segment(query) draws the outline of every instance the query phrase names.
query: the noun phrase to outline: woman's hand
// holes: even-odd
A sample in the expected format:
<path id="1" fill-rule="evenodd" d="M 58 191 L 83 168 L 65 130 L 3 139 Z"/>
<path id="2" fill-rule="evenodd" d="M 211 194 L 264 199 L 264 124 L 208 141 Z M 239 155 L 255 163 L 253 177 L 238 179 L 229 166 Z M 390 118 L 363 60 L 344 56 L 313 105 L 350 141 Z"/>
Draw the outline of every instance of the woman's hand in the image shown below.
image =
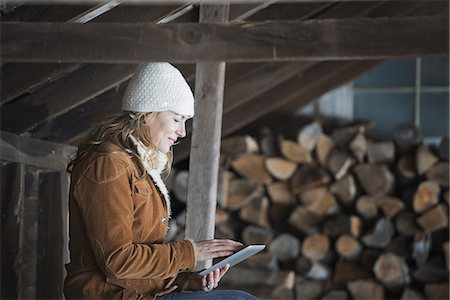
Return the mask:
<path id="1" fill-rule="evenodd" d="M 243 248 L 243 244 L 232 240 L 224 239 L 215 239 L 211 240 L 206 240 L 193 243 L 195 244 L 196 259 L 199 261 L 203 261 L 220 257 L 228 256 Z"/>
<path id="2" fill-rule="evenodd" d="M 189 278 L 183 285 L 182 290 L 187 290 L 191 291 L 202 290 L 208 292 L 212 290 L 217 287 L 219 282 L 221 279 L 229 269 L 229 263 L 222 268 L 214 271 L 204 276 L 202 276 L 197 273 L 193 273 Z"/>

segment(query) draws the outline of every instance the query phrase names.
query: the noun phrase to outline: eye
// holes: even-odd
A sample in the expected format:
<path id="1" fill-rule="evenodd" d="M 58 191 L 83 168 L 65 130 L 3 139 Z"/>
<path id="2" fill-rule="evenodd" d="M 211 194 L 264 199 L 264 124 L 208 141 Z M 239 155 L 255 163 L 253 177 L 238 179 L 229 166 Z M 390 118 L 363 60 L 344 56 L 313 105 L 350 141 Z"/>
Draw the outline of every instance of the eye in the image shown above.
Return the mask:
<path id="1" fill-rule="evenodd" d="M 180 123 L 181 121 L 178 119 L 174 118 L 174 120 L 176 123 Z"/>

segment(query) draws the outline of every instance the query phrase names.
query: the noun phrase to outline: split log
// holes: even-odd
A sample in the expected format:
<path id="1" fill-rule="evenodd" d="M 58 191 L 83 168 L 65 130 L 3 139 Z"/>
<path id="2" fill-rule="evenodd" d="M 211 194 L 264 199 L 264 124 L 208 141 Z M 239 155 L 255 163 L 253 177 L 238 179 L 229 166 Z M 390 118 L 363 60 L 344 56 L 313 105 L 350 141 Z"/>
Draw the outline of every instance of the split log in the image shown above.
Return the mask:
<path id="1" fill-rule="evenodd" d="M 347 204 L 351 204 L 353 201 L 357 193 L 356 183 L 354 178 L 350 173 L 339 180 L 335 182 L 330 186 L 330 190 L 342 203 Z"/>
<path id="2" fill-rule="evenodd" d="M 422 143 L 422 135 L 419 129 L 412 124 L 404 124 L 397 126 L 394 130 L 394 140 L 399 149 L 400 153 L 410 153 L 414 152 L 417 147 Z"/>
<path id="3" fill-rule="evenodd" d="M 363 133 L 360 131 L 360 127 L 356 126 L 350 126 L 346 127 L 340 128 L 333 130 L 331 137 L 336 145 L 337 145 L 341 148 L 344 149 L 348 148 L 349 143 L 353 140 L 358 133 Z"/>
<path id="4" fill-rule="evenodd" d="M 365 137 L 363 133 L 358 133 L 354 139 L 350 142 L 349 149 L 355 157 L 356 158 L 358 162 L 362 163 L 363 162 L 367 152 L 367 146 L 368 148 L 367 142 Z"/>
<path id="5" fill-rule="evenodd" d="M 412 257 L 413 257 L 415 261 L 417 266 L 421 266 L 425 264 L 428 260 L 429 254 L 431 247 L 431 238 L 430 234 L 427 234 L 423 232 L 417 232 L 414 237 L 413 250 Z"/>
<path id="6" fill-rule="evenodd" d="M 264 156 L 256 154 L 248 154 L 235 159 L 232 163 L 233 169 L 243 177 L 262 183 L 268 183 L 272 181 L 272 177 L 270 175 L 266 170 L 264 164 L 265 159 Z"/>
<path id="7" fill-rule="evenodd" d="M 295 237 L 287 233 L 283 233 L 275 238 L 271 243 L 269 247 L 270 252 L 274 254 L 277 259 L 282 262 L 287 261 L 291 259 L 295 259 L 299 255 L 300 251 L 300 241 Z"/>
<path id="8" fill-rule="evenodd" d="M 338 286 L 342 286 L 348 284 L 348 283 L 356 280 L 367 279 L 371 277 L 371 274 L 363 269 L 358 265 L 354 263 L 344 260 L 339 260 L 336 264 L 334 272 L 333 283 Z"/>
<path id="9" fill-rule="evenodd" d="M 287 221 L 292 214 L 293 210 L 294 210 L 295 206 L 290 205 L 286 205 L 273 203 L 270 207 L 269 215 L 269 219 L 270 223 L 271 224 L 273 229 L 278 232 L 283 232 L 287 231 L 289 227 L 289 223 Z"/>
<path id="10" fill-rule="evenodd" d="M 303 255 L 313 261 L 318 261 L 324 259 L 328 255 L 330 247 L 330 243 L 328 237 L 322 234 L 318 233 L 313 234 L 309 235 L 303 240 L 302 247 L 302 251 Z"/>
<path id="11" fill-rule="evenodd" d="M 346 234 L 339 237 L 335 245 L 336 251 L 340 256 L 346 259 L 352 260 L 359 256 L 362 250 L 362 247 L 358 240 L 352 236 L 347 234 Z"/>
<path id="12" fill-rule="evenodd" d="M 392 218 L 405 208 L 405 206 L 403 202 L 399 199 L 395 197 L 389 196 L 379 196 L 375 198 L 375 200 L 376 204 L 387 218 Z"/>
<path id="13" fill-rule="evenodd" d="M 449 284 L 447 283 L 429 283 L 431 284 L 426 284 L 424 290 L 426 295 L 428 299 L 449 299 Z"/>
<path id="14" fill-rule="evenodd" d="M 329 169 L 333 174 L 335 179 L 338 180 L 345 176 L 349 171 L 355 162 L 352 156 L 348 154 L 347 153 L 337 149 L 333 149 L 330 154 L 328 160 L 328 165 Z"/>
<path id="15" fill-rule="evenodd" d="M 420 230 L 420 229 L 416 222 L 416 217 L 414 213 L 410 211 L 406 211 L 401 213 L 396 217 L 395 222 L 395 226 L 398 233 L 407 236 L 412 236 L 417 232 Z"/>
<path id="16" fill-rule="evenodd" d="M 184 170 L 180 170 L 176 175 L 174 180 L 173 189 L 175 196 L 180 202 L 185 203 L 187 202 L 188 180 L 189 178 L 189 171 Z"/>
<path id="17" fill-rule="evenodd" d="M 440 256 L 436 256 L 430 260 L 425 264 L 421 266 L 412 274 L 414 279 L 422 283 L 431 283 L 444 282 L 448 282 L 448 269 L 446 268 L 444 259 Z"/>
<path id="18" fill-rule="evenodd" d="M 367 196 L 360 196 L 356 202 L 356 208 L 359 214 L 363 217 L 368 219 L 373 218 L 377 215 L 378 211 L 378 207 L 375 201 L 375 197 Z"/>
<path id="19" fill-rule="evenodd" d="M 294 299 L 294 293 L 293 289 L 290 289 L 284 286 L 277 286 L 273 291 L 270 296 L 271 299 L 284 299 L 289 300 Z"/>
<path id="20" fill-rule="evenodd" d="M 450 242 L 448 241 L 446 241 L 443 245 L 442 247 L 444 252 L 446 264 L 448 270 L 450 270 L 450 262 L 449 258 L 450 254 Z"/>
<path id="21" fill-rule="evenodd" d="M 403 258 L 395 254 L 391 253 L 383 253 L 376 262 L 373 270 L 376 277 L 381 282 L 388 287 L 396 286 L 401 285 L 406 285 L 410 283 L 411 279 L 409 275 L 409 270 Z"/>
<path id="22" fill-rule="evenodd" d="M 218 225 L 229 220 L 230 218 L 230 214 L 226 211 L 220 207 L 218 207 L 216 208 L 215 219 L 215 224 Z"/>
<path id="23" fill-rule="evenodd" d="M 215 227 L 215 238 L 224 239 L 236 239 L 237 234 L 236 236 L 237 228 L 241 225 L 235 221 L 237 220 L 231 219 L 228 220 L 219 224 Z"/>
<path id="24" fill-rule="evenodd" d="M 350 282 L 346 285 L 348 289 L 354 300 L 355 299 L 362 299 L 383 300 L 384 298 L 384 287 L 375 281 L 370 279 L 365 280 L 358 280 Z"/>
<path id="25" fill-rule="evenodd" d="M 280 143 L 281 152 L 283 156 L 290 160 L 294 162 L 301 163 L 310 163 L 313 161 L 312 158 L 310 151 L 297 143 L 293 141 L 289 140 L 282 140 Z"/>
<path id="26" fill-rule="evenodd" d="M 290 271 L 276 271 L 261 269 L 256 269 L 244 267 L 238 265 L 230 269 L 227 273 L 221 280 L 222 285 L 237 287 L 244 286 L 255 286 L 260 287 L 264 285 L 280 286 L 285 284 L 292 276 Z"/>
<path id="27" fill-rule="evenodd" d="M 393 162 L 394 162 L 395 156 L 395 150 L 394 143 L 392 142 L 384 142 L 376 143 L 370 142 L 372 143 L 368 143 L 368 145 L 367 154 L 369 163 L 384 163 L 389 164 Z"/>
<path id="28" fill-rule="evenodd" d="M 365 235 L 362 239 L 363 242 L 366 246 L 376 248 L 383 248 L 387 246 L 391 240 L 394 234 L 394 227 L 389 219 L 381 218 L 376 224 L 373 232 Z"/>
<path id="29" fill-rule="evenodd" d="M 326 288 L 326 282 L 320 281 L 301 280 L 303 281 L 300 281 L 296 282 L 295 287 L 296 295 L 297 299 L 319 299 L 320 297 L 323 293 Z"/>
<path id="30" fill-rule="evenodd" d="M 307 209 L 316 215 L 321 216 L 329 215 L 333 214 L 337 212 L 339 208 L 334 195 L 329 192 L 326 187 L 322 187 L 308 190 L 300 194 L 301 201 Z"/>
<path id="31" fill-rule="evenodd" d="M 372 195 L 382 195 L 387 194 L 393 190 L 394 184 L 394 177 L 387 167 L 386 165 L 360 164 L 355 167 L 354 170 L 358 180 L 363 188 L 367 194 Z"/>
<path id="32" fill-rule="evenodd" d="M 447 209 L 441 204 L 433 208 L 417 219 L 417 223 L 427 232 L 433 232 L 448 226 L 448 222 Z"/>
<path id="33" fill-rule="evenodd" d="M 436 182 L 432 181 L 423 181 L 418 187 L 414 195 L 413 204 L 414 209 L 417 213 L 421 213 L 427 210 L 439 202 L 440 188 Z"/>
<path id="34" fill-rule="evenodd" d="M 277 156 L 279 153 L 277 145 L 277 141 L 274 135 L 269 127 L 263 127 L 259 138 L 259 144 L 261 153 L 267 157 Z"/>
<path id="35" fill-rule="evenodd" d="M 415 167 L 415 163 L 412 157 L 410 156 L 403 156 L 398 159 L 396 170 L 398 175 L 397 176 L 397 177 L 401 183 L 406 184 L 413 182 L 416 177 L 417 176 Z"/>
<path id="36" fill-rule="evenodd" d="M 349 298 L 347 291 L 343 290 L 333 290 L 329 292 L 322 297 L 321 300 L 348 300 Z"/>
<path id="37" fill-rule="evenodd" d="M 411 255 L 411 238 L 406 236 L 398 235 L 392 239 L 388 245 L 384 250 L 384 252 L 391 252 L 399 256 L 404 257 L 408 257 L 408 259 Z"/>
<path id="38" fill-rule="evenodd" d="M 423 295 L 419 292 L 413 289 L 406 287 L 408 288 L 405 288 L 400 299 L 401 300 L 423 300 L 425 299 Z"/>
<path id="39" fill-rule="evenodd" d="M 427 171 L 425 175 L 427 179 L 435 182 L 444 188 L 448 188 L 449 186 L 449 162 L 447 161 L 443 161 L 438 163 Z"/>
<path id="40" fill-rule="evenodd" d="M 440 160 L 449 161 L 449 138 L 447 137 L 443 137 L 438 147 L 438 153 Z"/>
<path id="41" fill-rule="evenodd" d="M 310 151 L 314 150 L 315 147 L 319 138 L 322 134 L 322 129 L 319 123 L 318 122 L 314 122 L 302 128 L 298 135 L 298 144 L 299 144 L 304 148 L 309 150 Z"/>
<path id="42" fill-rule="evenodd" d="M 269 206 L 269 200 L 265 197 L 257 199 L 250 202 L 250 204 L 239 211 L 239 217 L 243 220 L 266 228 L 270 228 L 268 216 Z"/>
<path id="43" fill-rule="evenodd" d="M 328 136 L 324 134 L 322 134 L 319 138 L 317 142 L 316 149 L 316 156 L 321 166 L 326 167 L 328 164 L 328 158 L 331 151 L 334 147 L 334 143 L 332 139 Z"/>
<path id="44" fill-rule="evenodd" d="M 288 222 L 296 229 L 305 233 L 312 233 L 318 231 L 317 225 L 322 218 L 319 216 L 311 212 L 303 206 L 297 206 L 289 217 Z"/>
<path id="45" fill-rule="evenodd" d="M 418 149 L 416 153 L 416 168 L 419 175 L 422 175 L 426 173 L 434 164 L 438 162 L 438 158 L 431 152 L 427 146 L 423 145 L 418 148 Z"/>
<path id="46" fill-rule="evenodd" d="M 291 180 L 291 188 L 294 193 L 295 194 L 303 192 L 307 190 L 328 184 L 331 180 L 331 179 L 327 172 L 318 166 L 316 165 L 303 165 L 296 171 Z"/>
<path id="47" fill-rule="evenodd" d="M 263 269 L 267 270 L 278 271 L 279 269 L 278 263 L 276 258 L 272 253 L 268 252 L 262 252 L 250 257 L 242 262 L 240 266 L 245 267 L 257 269 Z"/>
<path id="48" fill-rule="evenodd" d="M 270 244 L 273 238 L 274 234 L 272 230 L 266 228 L 262 228 L 258 226 L 252 225 L 247 225 L 243 230 L 241 234 L 244 244 L 263 244 L 267 245 Z"/>
<path id="49" fill-rule="evenodd" d="M 327 220 L 323 226 L 323 233 L 332 238 L 336 238 L 341 235 L 346 234 L 350 234 L 356 237 L 360 236 L 361 226 L 361 221 L 359 217 L 340 214 L 335 217 Z"/>
<path id="50" fill-rule="evenodd" d="M 292 204 L 292 205 L 296 203 L 296 200 L 294 196 L 291 192 L 287 183 L 285 182 L 273 182 L 275 183 L 268 184 L 267 187 L 267 192 L 272 202 L 282 204 Z"/>
<path id="51" fill-rule="evenodd" d="M 267 170 L 273 177 L 282 181 L 288 180 L 294 173 L 295 172 L 297 168 L 297 164 L 294 162 L 281 158 L 274 157 L 272 158 L 267 158 L 265 161 L 265 166 Z"/>
<path id="52" fill-rule="evenodd" d="M 219 170 L 218 183 L 217 204 L 224 207 L 225 203 L 227 203 L 230 189 L 231 182 L 235 177 L 234 173 L 230 171 L 220 168 Z"/>
<path id="53" fill-rule="evenodd" d="M 248 135 L 236 135 L 223 139 L 221 143 L 221 153 L 225 154 L 225 155 L 233 157 L 244 154 L 254 153 L 259 151 L 258 145 L 255 139 Z"/>
<path id="54" fill-rule="evenodd" d="M 371 248 L 367 248 L 363 250 L 360 260 L 359 265 L 366 271 L 371 273 L 369 274 L 372 274 L 375 263 L 378 259 L 382 252 L 381 250 Z"/>
<path id="55" fill-rule="evenodd" d="M 450 204 L 449 190 L 448 190 L 443 193 L 443 197 L 446 203 L 447 201 L 447 204 Z"/>
<path id="56" fill-rule="evenodd" d="M 311 269 L 313 265 L 313 261 L 312 261 L 303 255 L 301 255 L 296 261 L 295 266 L 295 270 L 297 274 L 303 277 L 305 277 L 307 274 Z"/>
<path id="57" fill-rule="evenodd" d="M 230 210 L 236 210 L 246 206 L 255 199 L 260 198 L 264 192 L 263 187 L 259 184 L 248 180 L 243 178 L 235 178 L 230 182 L 228 194 L 223 203 L 222 204 L 223 207 Z"/>

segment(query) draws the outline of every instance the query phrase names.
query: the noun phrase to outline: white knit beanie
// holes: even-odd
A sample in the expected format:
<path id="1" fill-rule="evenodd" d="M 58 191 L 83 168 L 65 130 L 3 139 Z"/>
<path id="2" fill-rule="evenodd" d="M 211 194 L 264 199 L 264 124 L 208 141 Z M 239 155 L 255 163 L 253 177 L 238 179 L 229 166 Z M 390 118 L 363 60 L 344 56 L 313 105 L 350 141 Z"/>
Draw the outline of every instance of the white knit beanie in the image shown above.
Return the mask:
<path id="1" fill-rule="evenodd" d="M 122 104 L 122 110 L 138 112 L 152 112 L 171 111 L 184 116 L 194 116 L 194 99 L 193 94 L 188 84 L 178 69 L 166 62 L 157 62 L 140 65 L 134 74 L 125 92 Z"/>

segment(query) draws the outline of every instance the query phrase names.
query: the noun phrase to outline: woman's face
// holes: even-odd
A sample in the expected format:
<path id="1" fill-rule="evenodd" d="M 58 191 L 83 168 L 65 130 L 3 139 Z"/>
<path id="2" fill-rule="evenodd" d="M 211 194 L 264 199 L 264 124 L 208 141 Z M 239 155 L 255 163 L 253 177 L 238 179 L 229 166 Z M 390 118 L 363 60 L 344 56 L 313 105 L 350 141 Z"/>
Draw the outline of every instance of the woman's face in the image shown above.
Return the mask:
<path id="1" fill-rule="evenodd" d="M 151 118 L 145 122 L 149 127 L 151 139 L 156 146 L 160 152 L 165 153 L 169 152 L 170 148 L 177 140 L 177 139 L 185 137 L 186 133 L 185 126 L 185 122 L 189 117 L 177 114 L 170 111 L 158 112 L 153 118 Z"/>

